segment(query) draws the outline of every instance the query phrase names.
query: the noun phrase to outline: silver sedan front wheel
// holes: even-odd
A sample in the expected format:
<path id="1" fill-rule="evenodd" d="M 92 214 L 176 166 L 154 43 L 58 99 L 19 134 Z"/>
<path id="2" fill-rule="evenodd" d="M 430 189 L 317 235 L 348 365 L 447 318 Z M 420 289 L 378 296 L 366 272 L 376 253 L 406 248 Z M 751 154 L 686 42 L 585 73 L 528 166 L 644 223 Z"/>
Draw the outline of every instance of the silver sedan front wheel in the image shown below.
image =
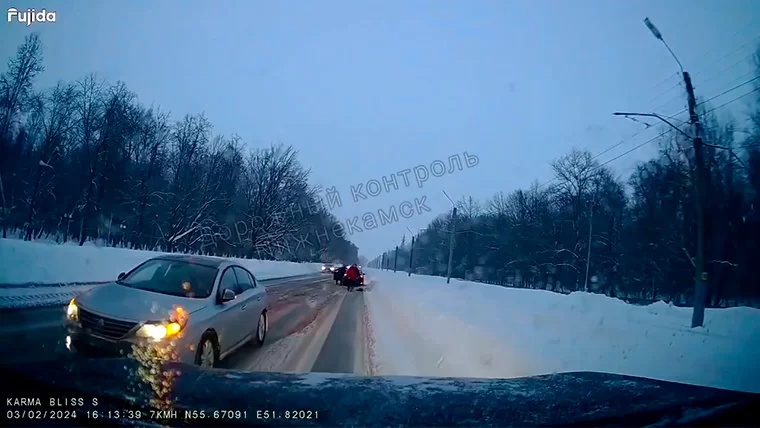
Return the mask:
<path id="1" fill-rule="evenodd" d="M 208 368 L 213 368 L 215 363 L 214 351 L 212 343 L 209 341 L 205 341 L 203 345 L 201 359 L 201 366 Z"/>
<path id="2" fill-rule="evenodd" d="M 203 368 L 212 368 L 216 367 L 218 360 L 218 354 L 216 344 L 212 337 L 205 336 L 200 342 L 196 354 L 196 364 Z"/>

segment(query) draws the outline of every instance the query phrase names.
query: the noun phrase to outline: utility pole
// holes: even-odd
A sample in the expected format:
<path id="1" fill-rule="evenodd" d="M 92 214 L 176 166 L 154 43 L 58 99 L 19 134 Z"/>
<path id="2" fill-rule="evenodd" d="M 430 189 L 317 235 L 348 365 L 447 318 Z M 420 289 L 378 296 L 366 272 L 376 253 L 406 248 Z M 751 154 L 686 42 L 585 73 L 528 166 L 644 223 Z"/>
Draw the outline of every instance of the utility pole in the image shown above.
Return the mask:
<path id="1" fill-rule="evenodd" d="M 690 122 L 693 128 L 694 135 L 692 139 L 695 155 L 695 174 L 694 181 L 696 205 L 697 237 L 697 252 L 693 262 L 695 269 L 695 298 L 691 324 L 692 328 L 702 326 L 704 321 L 704 315 L 707 293 L 707 273 L 705 269 L 704 241 L 705 229 L 704 219 L 705 205 L 705 170 L 702 135 L 702 127 L 696 109 L 696 102 L 690 74 L 684 70 L 680 62 L 663 38 L 659 31 L 647 17 L 644 21 L 654 36 L 664 44 L 678 64 L 685 82 L 688 100 L 688 108 L 690 116 Z"/>
<path id="2" fill-rule="evenodd" d="M 398 252 L 398 246 L 395 247 L 394 258 L 394 267 L 393 269 L 395 274 L 397 270 Z"/>
<path id="3" fill-rule="evenodd" d="M 447 277 L 447 284 L 451 283 L 450 282 L 452 270 L 453 256 L 455 243 L 456 225 L 457 208 L 455 206 L 452 211 L 451 223 L 450 240 L 449 256 L 448 260 Z"/>
<path id="4" fill-rule="evenodd" d="M 688 98 L 688 105 L 690 120 L 694 130 L 693 144 L 695 155 L 695 191 L 697 222 L 697 253 L 695 257 L 695 295 L 694 308 L 692 316 L 692 328 L 702 326 L 704 321 L 704 315 L 707 293 L 707 273 L 705 269 L 704 239 L 705 231 L 704 217 L 705 205 L 704 180 L 705 176 L 702 134 L 702 127 L 696 109 L 696 102 L 691 78 L 688 72 L 683 72 Z"/>
<path id="5" fill-rule="evenodd" d="M 107 238 L 108 246 L 110 246 L 111 233 L 113 217 L 113 213 L 111 213 L 110 216 L 109 224 L 108 229 L 108 233 Z"/>
<path id="6" fill-rule="evenodd" d="M 383 252 L 381 258 L 380 266 L 381 272 L 384 269 L 385 265 L 385 252 Z"/>
<path id="7" fill-rule="evenodd" d="M 413 268 L 413 260 L 414 252 L 415 240 L 415 236 L 413 235 L 412 237 L 410 254 L 409 265 L 409 269 L 408 276 L 412 276 L 411 275 Z"/>
<path id="8" fill-rule="evenodd" d="M 588 293 L 588 284 L 590 265 L 592 238 L 593 215 L 594 205 L 592 201 L 589 201 L 590 210 L 589 217 L 589 234 L 588 245 L 587 258 L 585 278 L 584 287 L 584 291 Z"/>
<path id="9" fill-rule="evenodd" d="M 6 212 L 6 202 L 4 192 L 2 179 L 2 175 L 0 173 L 0 202 L 3 204 L 0 207 L 0 220 L 3 236 L 2 234 L 2 238 L 7 238 L 6 231 L 6 224 L 5 220 Z"/>

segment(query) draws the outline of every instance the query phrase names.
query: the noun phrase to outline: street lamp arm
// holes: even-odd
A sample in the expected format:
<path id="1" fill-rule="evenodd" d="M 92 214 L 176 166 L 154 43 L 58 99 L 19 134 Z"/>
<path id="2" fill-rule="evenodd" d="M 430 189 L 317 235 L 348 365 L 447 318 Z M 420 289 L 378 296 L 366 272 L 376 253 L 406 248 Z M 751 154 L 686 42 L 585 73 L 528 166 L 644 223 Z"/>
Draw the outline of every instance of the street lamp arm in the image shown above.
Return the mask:
<path id="1" fill-rule="evenodd" d="M 661 33 L 654 24 L 650 21 L 648 17 L 644 20 L 645 25 L 647 26 L 654 36 L 656 38 L 662 42 L 666 47 L 678 64 L 681 71 L 681 76 L 685 73 L 682 65 L 672 50 L 664 39 Z"/>
<path id="2" fill-rule="evenodd" d="M 442 191 L 445 196 L 449 201 L 452 205 L 454 208 L 456 205 L 453 201 L 445 191 L 446 190 L 442 190 Z"/>
<path id="3" fill-rule="evenodd" d="M 671 54 L 678 64 L 680 68 L 681 74 L 682 76 L 684 72 L 684 69 L 682 65 L 677 57 L 664 39 L 661 39 L 661 40 Z"/>
<path id="4" fill-rule="evenodd" d="M 727 147 L 710 144 L 703 142 L 702 144 L 705 146 L 714 148 L 718 149 L 727 150 L 738 162 L 742 167 L 742 168 L 747 169 L 747 167 L 739 157 L 731 148 Z"/>
<path id="5" fill-rule="evenodd" d="M 614 115 L 621 116 L 634 116 L 655 117 L 667 124 L 690 140 L 694 140 L 690 136 L 674 125 L 666 119 L 660 115 L 655 113 L 641 113 L 619 112 L 615 112 Z M 747 169 L 747 167 L 738 155 L 730 148 L 702 142 L 702 145 L 718 149 L 727 150 L 737 161 L 742 167 L 742 168 Z"/>
<path id="6" fill-rule="evenodd" d="M 657 118 L 668 125 L 681 134 L 687 138 L 687 139 L 692 140 L 692 137 L 687 134 L 679 128 L 666 119 L 660 115 L 655 113 L 641 113 L 619 112 L 615 112 L 614 115 L 621 116 L 634 116 L 653 117 Z"/>

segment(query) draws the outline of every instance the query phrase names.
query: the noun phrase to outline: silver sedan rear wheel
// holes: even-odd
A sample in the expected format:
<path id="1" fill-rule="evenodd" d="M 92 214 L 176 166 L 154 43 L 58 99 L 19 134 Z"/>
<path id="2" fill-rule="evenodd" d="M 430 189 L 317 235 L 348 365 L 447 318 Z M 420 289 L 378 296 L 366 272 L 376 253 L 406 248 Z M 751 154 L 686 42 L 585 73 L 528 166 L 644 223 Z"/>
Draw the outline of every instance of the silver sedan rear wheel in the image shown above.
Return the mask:
<path id="1" fill-rule="evenodd" d="M 256 335 L 256 340 L 259 345 L 263 345 L 268 329 L 268 318 L 266 313 L 262 312 L 259 317 Z"/>

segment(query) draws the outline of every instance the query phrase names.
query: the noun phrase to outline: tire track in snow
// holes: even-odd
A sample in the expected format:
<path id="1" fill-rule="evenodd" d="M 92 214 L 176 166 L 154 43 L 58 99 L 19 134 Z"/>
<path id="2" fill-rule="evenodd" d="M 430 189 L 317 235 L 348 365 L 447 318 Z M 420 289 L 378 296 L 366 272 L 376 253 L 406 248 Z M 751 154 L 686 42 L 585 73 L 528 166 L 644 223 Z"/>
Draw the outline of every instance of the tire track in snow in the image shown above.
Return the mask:
<path id="1" fill-rule="evenodd" d="M 297 335 L 315 320 L 324 306 L 337 291 L 328 289 L 326 293 L 321 281 L 309 283 L 308 286 L 290 287 L 277 293 L 270 294 L 269 323 L 270 328 L 264 346 L 259 348 L 254 344 L 248 344 L 222 361 L 222 367 L 243 370 L 275 370 L 282 365 L 283 360 L 281 352 L 287 352 L 287 350 L 276 351 L 284 346 L 278 342 L 285 340 L 291 341 L 298 339 Z"/>

